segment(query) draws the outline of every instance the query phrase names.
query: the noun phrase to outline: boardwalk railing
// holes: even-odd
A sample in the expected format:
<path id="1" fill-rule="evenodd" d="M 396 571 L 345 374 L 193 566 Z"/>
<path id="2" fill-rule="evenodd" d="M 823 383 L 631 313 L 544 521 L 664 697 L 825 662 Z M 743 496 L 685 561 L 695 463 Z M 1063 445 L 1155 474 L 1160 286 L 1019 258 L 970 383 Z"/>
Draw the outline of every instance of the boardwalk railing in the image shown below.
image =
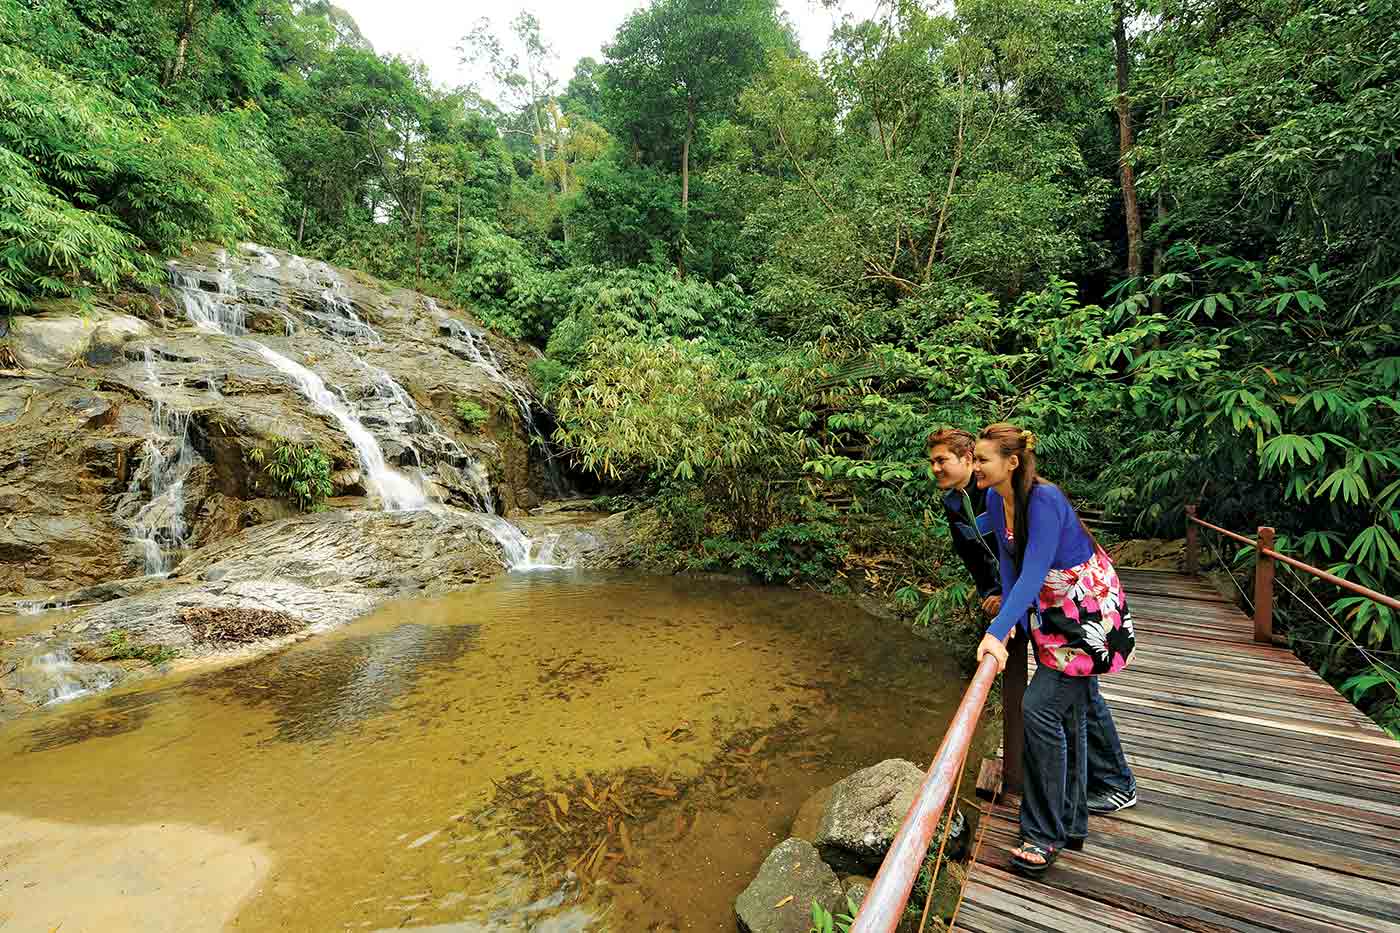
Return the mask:
<path id="1" fill-rule="evenodd" d="M 904 909 L 940 821 L 940 816 L 948 805 L 961 770 L 965 764 L 971 741 L 991 687 L 997 675 L 996 659 L 988 655 L 980 664 L 965 693 L 923 782 L 857 914 L 850 933 L 892 933 L 900 922 Z M 1020 667 L 1025 670 L 1024 658 Z"/>
<path id="2" fill-rule="evenodd" d="M 1257 539 L 1252 539 L 1200 519 L 1195 504 L 1188 504 L 1185 509 L 1186 523 L 1185 572 L 1193 576 L 1199 573 L 1199 528 L 1208 529 L 1238 543 L 1255 548 L 1257 557 L 1254 578 L 1254 637 L 1257 642 L 1268 644 L 1274 643 L 1273 619 L 1275 563 L 1281 562 L 1341 588 L 1396 610 L 1400 610 L 1400 600 L 1345 579 L 1274 550 L 1275 528 L 1261 525 L 1257 530 Z"/>
<path id="3" fill-rule="evenodd" d="M 969 685 L 922 784 L 851 926 L 852 933 L 894 933 L 944 812 L 949 805 L 991 687 L 997 675 L 995 658 L 984 657 Z M 1260 526 L 1254 540 L 1198 518 L 1196 505 L 1187 505 L 1185 571 L 1192 576 L 1199 574 L 1199 528 L 1204 528 L 1256 549 L 1254 588 L 1254 640 L 1272 645 L 1274 639 L 1272 627 L 1275 562 L 1281 562 L 1349 591 L 1400 611 L 1400 600 L 1344 579 L 1274 550 L 1275 529 Z M 1022 701 L 1027 679 L 1026 637 L 1018 627 L 1008 645 L 1009 655 L 1003 686 L 1003 751 L 1001 791 L 1019 795 L 1022 781 L 1022 743 L 1004 739 L 1022 733 Z"/>

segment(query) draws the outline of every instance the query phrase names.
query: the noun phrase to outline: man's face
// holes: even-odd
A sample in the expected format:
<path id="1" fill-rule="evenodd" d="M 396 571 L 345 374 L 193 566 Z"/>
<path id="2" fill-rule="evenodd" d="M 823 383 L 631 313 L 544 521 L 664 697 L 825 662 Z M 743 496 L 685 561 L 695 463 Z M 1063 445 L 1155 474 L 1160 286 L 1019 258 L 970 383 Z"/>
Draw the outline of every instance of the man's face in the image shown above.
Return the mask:
<path id="1" fill-rule="evenodd" d="M 959 457 L 947 445 L 937 445 L 929 450 L 930 470 L 939 488 L 945 490 L 960 488 L 966 485 L 973 472 L 973 464 L 971 456 Z"/>

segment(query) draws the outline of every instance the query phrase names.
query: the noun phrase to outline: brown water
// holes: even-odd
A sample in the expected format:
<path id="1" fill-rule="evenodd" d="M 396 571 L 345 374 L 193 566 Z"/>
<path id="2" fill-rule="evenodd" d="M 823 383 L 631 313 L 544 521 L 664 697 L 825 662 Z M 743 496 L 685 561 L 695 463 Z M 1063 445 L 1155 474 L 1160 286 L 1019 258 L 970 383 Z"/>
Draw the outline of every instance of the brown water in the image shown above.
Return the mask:
<path id="1" fill-rule="evenodd" d="M 237 667 L 197 671 L 70 703 L 0 727 L 0 930 L 311 930 L 429 928 L 446 931 L 733 930 L 733 902 L 808 795 L 859 768 L 896 755 L 926 765 L 962 689 L 960 673 L 938 647 L 845 604 L 808 594 L 720 582 L 629 576 L 529 574 L 504 577 L 448 598 L 394 603 L 353 625 Z"/>

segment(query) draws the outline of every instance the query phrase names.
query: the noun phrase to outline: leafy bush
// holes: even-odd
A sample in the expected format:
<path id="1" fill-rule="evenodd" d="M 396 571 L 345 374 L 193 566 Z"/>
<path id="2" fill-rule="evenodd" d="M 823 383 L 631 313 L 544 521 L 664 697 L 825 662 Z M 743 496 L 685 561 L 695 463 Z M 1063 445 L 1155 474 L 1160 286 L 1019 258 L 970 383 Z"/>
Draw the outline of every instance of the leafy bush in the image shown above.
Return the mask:
<path id="1" fill-rule="evenodd" d="M 489 411 L 475 402 L 467 399 L 458 399 L 454 406 L 454 411 L 463 424 L 468 430 L 477 431 L 481 429 L 489 419 L 490 415 Z"/>
<path id="2" fill-rule="evenodd" d="M 149 252 L 175 252 L 196 240 L 281 239 L 282 196 L 279 168 L 267 149 L 260 113 L 254 108 L 205 115 L 149 117 L 110 92 L 68 77 L 19 47 L 0 40 L 0 192 L 0 307 L 23 309 L 37 296 L 87 296 L 93 287 L 111 289 L 124 279 L 156 280 L 161 270 Z"/>
<path id="3" fill-rule="evenodd" d="M 847 552 L 841 529 L 831 522 L 813 520 L 796 523 L 787 523 L 767 529 L 753 541 L 718 538 L 707 540 L 704 545 L 709 558 L 721 566 L 747 571 L 765 583 L 829 583 L 841 567 Z"/>
<path id="4" fill-rule="evenodd" d="M 579 263 L 607 266 L 669 265 L 674 261 L 680 241 L 682 225 L 679 188 L 676 178 L 654 168 L 624 164 L 613 157 L 594 161 L 583 174 L 580 190 L 565 203 L 564 219 L 567 229 L 573 232 L 569 248 Z"/>
<path id="5" fill-rule="evenodd" d="M 320 510 L 333 489 L 330 458 L 317 447 L 294 444 L 283 437 L 270 438 L 271 452 L 270 458 L 263 448 L 253 448 L 247 452 L 247 460 L 261 467 L 262 473 L 273 483 L 279 494 L 304 512 Z"/>
<path id="6" fill-rule="evenodd" d="M 105 640 L 105 660 L 142 660 L 153 666 L 158 666 L 178 656 L 180 651 L 170 646 L 155 644 L 135 644 L 130 641 L 129 633 L 121 628 L 108 633 Z"/>

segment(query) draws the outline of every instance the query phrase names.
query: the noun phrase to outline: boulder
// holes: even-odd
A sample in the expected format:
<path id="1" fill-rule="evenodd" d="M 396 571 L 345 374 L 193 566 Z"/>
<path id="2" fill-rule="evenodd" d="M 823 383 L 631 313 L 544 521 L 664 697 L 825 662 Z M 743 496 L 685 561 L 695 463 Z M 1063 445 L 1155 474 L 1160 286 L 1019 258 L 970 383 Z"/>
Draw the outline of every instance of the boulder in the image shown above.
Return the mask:
<path id="1" fill-rule="evenodd" d="M 813 902 L 832 912 L 838 911 L 842 905 L 842 887 L 832 869 L 822 861 L 814 847 L 807 841 L 789 837 L 768 854 L 754 879 L 736 899 L 735 908 L 739 929 L 745 933 L 807 933 L 811 928 Z"/>
<path id="2" fill-rule="evenodd" d="M 102 308 L 84 310 L 72 301 L 55 301 L 44 304 L 38 314 L 17 315 L 12 322 L 9 344 L 19 364 L 26 369 L 58 370 L 91 356 L 96 363 L 111 362 L 120 356 L 122 347 L 127 341 L 151 333 L 151 326 L 133 316 Z"/>
<path id="3" fill-rule="evenodd" d="M 19 364 L 26 369 L 57 370 L 83 357 L 90 343 L 96 322 L 69 303 L 53 303 L 38 314 L 20 315 L 13 318 L 9 338 L 9 346 Z"/>
<path id="4" fill-rule="evenodd" d="M 873 874 L 878 868 L 914 798 L 924 778 L 924 772 L 911 762 L 900 759 L 889 759 L 851 775 L 835 785 L 813 842 L 827 863 L 844 874 Z"/>

